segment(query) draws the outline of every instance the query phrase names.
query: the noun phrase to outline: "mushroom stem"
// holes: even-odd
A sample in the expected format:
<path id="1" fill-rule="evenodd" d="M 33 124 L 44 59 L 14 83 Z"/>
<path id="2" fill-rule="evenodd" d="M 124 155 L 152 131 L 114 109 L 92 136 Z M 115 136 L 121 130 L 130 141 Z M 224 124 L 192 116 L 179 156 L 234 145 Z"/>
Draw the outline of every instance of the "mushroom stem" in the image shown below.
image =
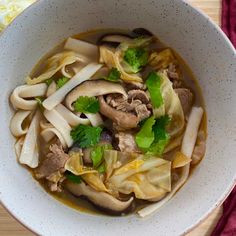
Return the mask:
<path id="1" fill-rule="evenodd" d="M 105 101 L 103 97 L 104 96 L 99 96 L 98 98 L 100 106 L 100 113 L 114 121 L 117 125 L 125 129 L 131 129 L 137 127 L 139 121 L 138 117 L 133 114 L 127 112 L 123 112 L 115 109 L 108 105 Z"/>

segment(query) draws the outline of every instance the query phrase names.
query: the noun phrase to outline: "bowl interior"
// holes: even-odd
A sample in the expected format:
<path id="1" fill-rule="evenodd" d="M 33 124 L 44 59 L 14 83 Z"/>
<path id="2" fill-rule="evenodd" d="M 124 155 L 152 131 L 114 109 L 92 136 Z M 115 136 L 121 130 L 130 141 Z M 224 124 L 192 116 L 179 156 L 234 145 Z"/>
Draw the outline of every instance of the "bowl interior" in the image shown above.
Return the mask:
<path id="1" fill-rule="evenodd" d="M 0 106 L 1 113 L 0 120 L 0 141 L 1 145 L 0 178 L 0 198 L 4 205 L 21 221 L 34 231 L 42 235 L 89 235 L 114 235 L 131 234 L 142 235 L 148 229 L 149 235 L 178 235 L 183 233 L 196 224 L 212 210 L 228 193 L 235 181 L 236 125 L 235 121 L 236 113 L 236 57 L 235 50 L 219 29 L 207 18 L 184 2 L 179 0 L 152 1 L 122 0 L 118 1 L 108 0 L 100 1 L 46 0 L 40 1 L 29 8 L 8 27 L 0 38 L 0 74 L 1 82 L 0 91 L 1 95 Z M 17 164 L 13 147 L 14 141 L 9 131 L 9 122 L 13 112 L 9 107 L 8 98 L 13 88 L 22 83 L 27 74 L 43 55 L 68 36 L 91 29 L 102 28 L 120 28 L 131 29 L 143 26 L 157 35 L 161 41 L 173 48 L 183 57 L 200 83 L 205 101 L 208 119 L 208 130 L 207 153 L 205 158 L 195 170 L 185 185 L 167 205 L 154 215 L 145 219 L 141 219 L 134 215 L 121 218 L 90 215 L 76 211 L 56 201 L 41 188 L 26 169 Z"/>

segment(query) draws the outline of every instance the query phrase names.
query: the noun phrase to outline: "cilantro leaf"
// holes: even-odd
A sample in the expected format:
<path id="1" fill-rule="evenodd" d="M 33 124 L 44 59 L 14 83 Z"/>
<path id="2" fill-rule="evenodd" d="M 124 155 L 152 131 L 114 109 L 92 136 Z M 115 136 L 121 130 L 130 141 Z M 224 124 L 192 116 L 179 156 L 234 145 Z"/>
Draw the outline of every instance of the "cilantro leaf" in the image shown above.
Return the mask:
<path id="1" fill-rule="evenodd" d="M 67 179 L 74 183 L 80 184 L 81 182 L 81 177 L 73 174 L 74 173 L 68 172 L 67 171 L 65 175 Z"/>
<path id="2" fill-rule="evenodd" d="M 154 108 L 159 108 L 164 102 L 163 103 L 163 98 L 161 92 L 161 79 L 160 75 L 159 75 L 155 72 L 150 72 L 147 78 L 146 83 L 148 90 L 150 94 L 152 104 Z"/>
<path id="3" fill-rule="evenodd" d="M 104 79 L 110 81 L 114 82 L 118 82 L 118 81 L 120 78 L 121 74 L 119 70 L 115 68 L 112 68 L 109 73 L 107 77 L 104 77 Z"/>
<path id="4" fill-rule="evenodd" d="M 143 66 L 144 66 L 148 63 L 148 59 L 149 55 L 147 49 L 143 48 L 128 48 L 124 53 L 124 61 L 132 68 L 130 68 L 133 73 L 136 73 L 140 71 L 142 67 Z"/>
<path id="5" fill-rule="evenodd" d="M 78 98 L 73 104 L 75 111 L 85 113 L 96 113 L 98 112 L 100 107 L 99 108 L 99 103 L 97 99 L 98 98 L 92 97 L 82 96 Z"/>
<path id="6" fill-rule="evenodd" d="M 103 144 L 105 145 L 98 145 L 93 148 L 90 155 L 91 158 L 93 163 L 93 166 L 96 170 L 100 166 L 103 160 L 104 151 L 107 150 L 112 149 L 112 146 L 108 144 Z"/>
<path id="7" fill-rule="evenodd" d="M 69 80 L 69 78 L 65 77 L 63 77 L 61 78 L 56 81 L 57 89 L 59 89 L 65 85 Z"/>
<path id="8" fill-rule="evenodd" d="M 50 79 L 48 79 L 44 82 L 49 86 L 53 81 L 53 79 L 51 77 Z"/>
<path id="9" fill-rule="evenodd" d="M 81 148 L 83 148 L 90 147 L 95 145 L 99 142 L 102 129 L 101 127 L 94 127 L 80 124 L 73 129 L 72 129 L 70 134 L 75 143 L 77 140 Z"/>
<path id="10" fill-rule="evenodd" d="M 153 126 L 155 122 L 155 120 L 154 116 L 152 116 L 145 121 L 140 130 L 137 134 L 135 138 L 137 145 L 142 149 L 146 149 L 150 147 L 154 140 L 154 133 L 152 129 Z"/>

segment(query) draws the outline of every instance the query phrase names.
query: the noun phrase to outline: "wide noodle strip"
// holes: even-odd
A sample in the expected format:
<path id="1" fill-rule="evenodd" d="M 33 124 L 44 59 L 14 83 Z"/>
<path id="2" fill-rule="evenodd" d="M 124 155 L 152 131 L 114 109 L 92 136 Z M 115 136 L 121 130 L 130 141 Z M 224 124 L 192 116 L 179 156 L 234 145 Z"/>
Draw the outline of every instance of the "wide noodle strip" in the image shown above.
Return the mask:
<path id="1" fill-rule="evenodd" d="M 65 140 L 66 143 L 69 148 L 73 143 L 73 141 L 70 135 L 71 130 L 71 126 L 68 123 L 59 112 L 54 109 L 52 110 L 45 110 L 44 113 L 45 118 L 59 131 Z"/>
<path id="2" fill-rule="evenodd" d="M 37 110 L 32 120 L 27 133 L 25 137 L 23 145 L 21 151 L 19 159 L 19 163 L 27 165 L 32 168 L 36 168 L 38 166 L 39 160 L 38 145 L 39 129 L 39 125 L 40 115 L 41 117 L 39 110 Z"/>
<path id="3" fill-rule="evenodd" d="M 27 133 L 28 129 L 28 126 L 25 126 L 24 128 L 24 122 L 27 117 L 31 114 L 31 111 L 25 111 L 19 110 L 21 111 L 17 111 L 13 117 L 12 117 L 10 125 L 10 129 L 12 133 L 15 137 L 18 137 L 23 135 Z"/>
<path id="4" fill-rule="evenodd" d="M 34 110 L 37 106 L 37 101 L 33 98 L 44 96 L 47 90 L 47 85 L 44 83 L 39 83 L 41 84 L 31 85 L 23 85 L 16 87 L 10 97 L 10 100 L 12 104 L 15 109 L 30 110 Z"/>

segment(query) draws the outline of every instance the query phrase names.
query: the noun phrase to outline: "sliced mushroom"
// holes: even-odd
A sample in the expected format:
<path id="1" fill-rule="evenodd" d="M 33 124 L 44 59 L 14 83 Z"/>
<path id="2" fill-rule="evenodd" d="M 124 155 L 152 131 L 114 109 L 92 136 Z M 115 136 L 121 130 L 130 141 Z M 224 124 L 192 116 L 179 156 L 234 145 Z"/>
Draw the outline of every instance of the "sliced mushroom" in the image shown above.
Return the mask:
<path id="1" fill-rule="evenodd" d="M 73 106 L 71 105 L 81 96 L 96 96 L 108 94 L 113 93 L 118 93 L 123 95 L 127 98 L 127 94 L 123 87 L 119 84 L 110 82 L 103 80 L 96 80 L 94 81 L 87 81 L 82 84 L 74 89 L 66 96 L 65 103 L 68 108 L 72 110 L 74 110 Z"/>
<path id="2" fill-rule="evenodd" d="M 148 36 L 149 37 L 154 35 L 149 31 L 144 28 L 136 28 L 132 30 L 132 35 L 135 37 L 139 37 L 142 36 L 140 37 L 144 36 Z"/>
<path id="3" fill-rule="evenodd" d="M 106 34 L 99 38 L 97 42 L 98 45 L 102 45 L 105 44 L 112 47 L 116 47 L 120 45 L 119 44 L 124 42 L 128 42 L 133 39 L 132 38 L 132 37 L 126 34 L 118 33 L 116 34 Z"/>
<path id="4" fill-rule="evenodd" d="M 133 197 L 132 197 L 127 201 L 121 201 L 117 199 L 108 193 L 95 191 L 94 189 L 82 182 L 82 183 L 78 184 L 68 181 L 67 180 L 66 185 L 66 186 L 69 191 L 76 196 L 83 196 L 87 198 L 90 202 L 98 208 L 109 213 L 113 215 L 118 215 L 126 212 L 130 210 L 133 201 Z"/>
<path id="5" fill-rule="evenodd" d="M 119 126 L 125 129 L 131 129 L 137 127 L 139 121 L 138 117 L 133 114 L 126 112 L 119 111 L 113 108 L 106 103 L 102 95 L 97 98 L 99 99 L 100 109 L 100 113 L 109 118 L 113 121 Z"/>

